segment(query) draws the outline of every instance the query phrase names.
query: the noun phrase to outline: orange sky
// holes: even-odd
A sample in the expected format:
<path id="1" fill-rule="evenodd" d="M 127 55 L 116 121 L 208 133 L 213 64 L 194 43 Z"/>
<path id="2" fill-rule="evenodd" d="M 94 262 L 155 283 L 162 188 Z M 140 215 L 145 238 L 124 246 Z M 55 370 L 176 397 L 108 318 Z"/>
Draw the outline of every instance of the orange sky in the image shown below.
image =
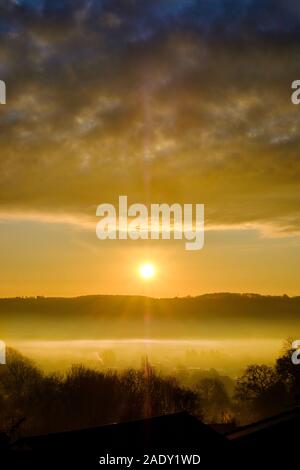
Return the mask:
<path id="1" fill-rule="evenodd" d="M 273 22 L 264 16 L 263 2 L 236 2 L 234 15 L 225 8 L 179 1 L 107 2 L 102 8 L 94 1 L 84 8 L 81 1 L 67 4 L 64 10 L 45 10 L 41 1 L 37 0 L 22 8 L 16 2 L 8 8 L 3 7 L 0 56 L 0 76 L 7 84 L 7 104 L 0 107 L 0 249 L 1 271 L 0 296 L 33 295 L 74 295 L 98 293 L 150 294 L 156 296 L 192 295 L 220 291 L 299 295 L 300 228 L 299 205 L 299 162 L 300 108 L 291 104 L 291 82 L 298 78 L 299 53 L 297 15 L 293 2 L 277 2 Z M 198 252 L 185 252 L 183 242 L 165 241 L 129 241 L 101 242 L 96 237 L 96 207 L 103 203 L 115 204 L 121 194 L 127 195 L 131 203 L 205 203 L 205 248 Z M 144 282 L 137 274 L 138 268 L 146 259 L 156 264 L 157 274 L 151 282 Z"/>

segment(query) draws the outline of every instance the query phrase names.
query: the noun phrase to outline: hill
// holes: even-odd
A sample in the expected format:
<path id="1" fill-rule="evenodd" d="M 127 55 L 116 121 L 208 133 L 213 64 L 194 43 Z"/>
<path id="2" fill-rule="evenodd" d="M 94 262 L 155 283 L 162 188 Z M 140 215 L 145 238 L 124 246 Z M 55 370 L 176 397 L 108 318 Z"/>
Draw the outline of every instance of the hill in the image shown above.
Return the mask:
<path id="1" fill-rule="evenodd" d="M 2 339 L 59 339 L 143 337 L 162 338 L 174 337 L 179 338 L 262 336 L 297 336 L 300 331 L 300 297 L 276 296 L 265 296 L 254 294 L 240 294 L 223 293 L 219 294 L 210 294 L 194 297 L 157 299 L 139 296 L 113 296 L 107 295 L 85 296 L 73 298 L 20 298 L 0 299 L 0 324 Z"/>

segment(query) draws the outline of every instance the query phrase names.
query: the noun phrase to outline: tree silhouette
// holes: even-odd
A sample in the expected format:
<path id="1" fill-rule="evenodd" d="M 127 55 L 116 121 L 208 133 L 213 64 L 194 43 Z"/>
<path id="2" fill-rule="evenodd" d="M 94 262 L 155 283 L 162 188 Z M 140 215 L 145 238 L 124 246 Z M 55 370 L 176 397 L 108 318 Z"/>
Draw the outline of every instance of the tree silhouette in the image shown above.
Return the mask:
<path id="1" fill-rule="evenodd" d="M 33 363 L 14 350 L 9 350 L 7 356 L 7 365 L 0 369 L 0 428 L 7 433 L 14 425 L 24 419 L 21 430 L 23 434 L 36 434 L 103 425 L 108 423 L 141 418 L 148 416 L 145 412 L 145 401 L 148 397 L 152 415 L 159 415 L 184 410 L 199 413 L 199 404 L 197 394 L 180 386 L 174 378 L 161 377 L 153 372 L 146 377 L 143 370 L 127 370 L 119 374 L 113 371 L 104 372 L 87 368 L 81 365 L 75 365 L 69 369 L 65 375 L 54 374 L 46 375 L 36 368 Z"/>

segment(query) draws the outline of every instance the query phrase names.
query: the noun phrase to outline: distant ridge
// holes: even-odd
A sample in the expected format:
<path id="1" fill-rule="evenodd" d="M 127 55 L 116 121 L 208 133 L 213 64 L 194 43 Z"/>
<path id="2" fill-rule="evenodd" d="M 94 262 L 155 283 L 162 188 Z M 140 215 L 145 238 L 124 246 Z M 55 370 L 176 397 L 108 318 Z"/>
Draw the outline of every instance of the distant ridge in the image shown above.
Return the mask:
<path id="1" fill-rule="evenodd" d="M 147 298 L 155 300 L 189 299 L 212 298 L 230 297 L 259 298 L 273 298 L 280 299 L 278 298 L 291 299 L 300 298 L 300 296 L 290 296 L 286 294 L 278 295 L 268 295 L 256 293 L 249 293 L 227 292 L 215 292 L 211 293 L 200 294 L 194 296 L 188 295 L 184 296 L 164 297 L 154 297 L 142 295 L 113 294 L 87 294 L 76 296 L 45 296 L 41 295 L 35 296 L 26 296 L 4 297 L 0 297 L 0 302 L 3 300 L 25 300 L 54 299 L 82 299 L 91 298 L 108 297 L 113 298 L 117 297 L 124 298 Z"/>
<path id="2" fill-rule="evenodd" d="M 99 338 L 124 337 L 124 332 L 131 337 L 143 337 L 145 333 L 145 321 L 147 325 L 147 335 L 154 337 L 209 337 L 251 335 L 283 337 L 300 335 L 300 297 L 276 296 L 266 296 L 257 294 L 213 293 L 195 297 L 165 298 L 158 299 L 140 296 L 112 295 L 93 295 L 70 298 L 48 297 L 10 298 L 0 299 L 0 321 L 1 335 L 10 338 Z"/>

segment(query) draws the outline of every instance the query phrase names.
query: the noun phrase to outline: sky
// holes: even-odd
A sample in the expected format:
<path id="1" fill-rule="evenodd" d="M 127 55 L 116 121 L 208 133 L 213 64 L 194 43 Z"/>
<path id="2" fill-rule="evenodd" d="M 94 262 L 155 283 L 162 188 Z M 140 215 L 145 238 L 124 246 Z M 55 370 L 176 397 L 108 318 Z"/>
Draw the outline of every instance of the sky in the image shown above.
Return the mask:
<path id="1" fill-rule="evenodd" d="M 299 205 L 300 194 L 299 175 L 300 108 L 291 103 L 291 82 L 299 78 L 300 4 L 295 0 L 111 0 L 2 0 L 0 7 L 0 78 L 7 84 L 7 104 L 0 106 L 0 296 L 36 295 L 67 296 L 102 293 L 165 296 L 197 295 L 208 292 L 250 292 L 299 295 L 300 230 Z M 125 194 L 131 203 L 205 203 L 205 247 L 199 252 L 187 252 L 182 241 L 99 241 L 96 236 L 96 207 L 102 203 L 116 204 L 119 196 Z M 157 274 L 150 283 L 138 278 L 138 266 L 146 260 L 155 264 Z"/>

